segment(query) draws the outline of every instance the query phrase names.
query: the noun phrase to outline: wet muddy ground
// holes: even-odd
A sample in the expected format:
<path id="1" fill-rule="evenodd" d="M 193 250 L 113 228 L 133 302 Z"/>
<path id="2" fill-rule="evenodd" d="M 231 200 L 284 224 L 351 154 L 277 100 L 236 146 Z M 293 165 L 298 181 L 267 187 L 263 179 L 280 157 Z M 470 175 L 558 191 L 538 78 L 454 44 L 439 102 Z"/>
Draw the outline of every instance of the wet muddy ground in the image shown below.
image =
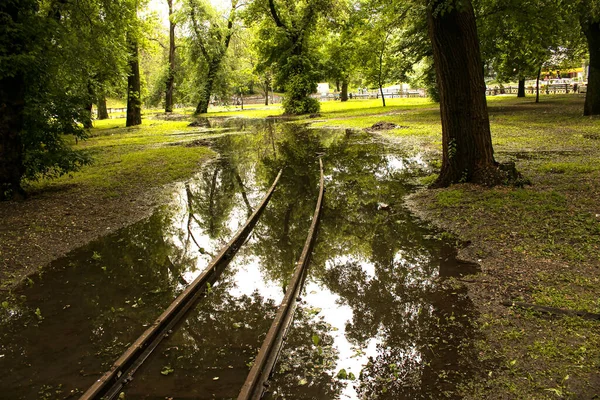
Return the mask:
<path id="1" fill-rule="evenodd" d="M 244 222 L 282 167 L 284 172 L 278 188 L 247 243 L 177 331 L 164 341 L 124 390 L 125 399 L 235 399 L 269 327 L 306 238 L 317 196 L 320 156 L 324 161 L 326 180 L 325 206 L 309 273 L 291 331 L 283 349 L 269 388 L 273 399 L 401 399 L 458 398 L 457 389 L 477 374 L 475 309 L 463 287 L 445 282 L 447 277 L 476 272 L 476 265 L 456 262 L 454 249 L 445 244 L 438 234 L 416 219 L 404 206 L 404 198 L 415 190 L 415 178 L 431 172 L 420 156 L 389 145 L 367 133 L 307 129 L 296 124 L 260 121 L 255 123 L 224 122 L 232 132 L 205 143 L 221 155 L 189 181 L 176 186 L 169 201 L 148 218 L 95 241 L 53 262 L 45 272 L 3 299 L 0 326 L 0 391 L 6 399 L 74 399 L 102 374 L 122 352 L 203 269 Z"/>

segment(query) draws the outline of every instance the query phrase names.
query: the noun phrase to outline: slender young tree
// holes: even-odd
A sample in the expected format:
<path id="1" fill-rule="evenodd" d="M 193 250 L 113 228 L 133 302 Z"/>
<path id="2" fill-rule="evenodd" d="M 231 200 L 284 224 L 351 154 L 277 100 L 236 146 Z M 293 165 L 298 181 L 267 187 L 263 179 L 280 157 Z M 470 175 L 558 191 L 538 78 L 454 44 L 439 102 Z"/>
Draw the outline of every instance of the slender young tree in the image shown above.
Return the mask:
<path id="1" fill-rule="evenodd" d="M 169 12 L 169 51 L 168 58 L 169 68 L 166 82 L 165 103 L 165 112 L 173 112 L 173 95 L 175 76 L 175 53 L 176 49 L 175 42 L 175 29 L 176 25 L 173 14 L 173 0 L 167 0 Z"/>
<path id="2" fill-rule="evenodd" d="M 232 4 L 227 21 L 226 26 L 222 26 L 218 18 L 214 13 L 209 4 L 201 1 L 193 0 L 189 0 L 187 4 L 188 8 L 187 10 L 193 31 L 193 44 L 198 50 L 205 63 L 204 70 L 203 84 L 200 93 L 200 98 L 194 114 L 201 114 L 207 112 L 214 85 L 234 32 L 234 25 L 236 17 L 236 12 L 238 5 L 237 0 L 232 0 Z"/>
<path id="3" fill-rule="evenodd" d="M 138 41 L 133 34 L 129 34 L 127 39 L 130 53 L 129 64 L 129 69 L 127 91 L 127 102 L 126 125 L 127 127 L 139 125 L 142 123 L 141 112 L 141 99 L 140 95 L 141 91 Z"/>
<path id="4" fill-rule="evenodd" d="M 433 47 L 434 61 L 440 95 L 440 104 L 442 124 L 443 148 L 443 158 L 441 172 L 433 187 L 441 187 L 460 182 L 470 182 L 491 185 L 500 183 L 504 178 L 494 159 L 488 113 L 485 95 L 485 86 L 474 12 L 470 0 L 430 0 L 427 10 L 429 36 Z"/>

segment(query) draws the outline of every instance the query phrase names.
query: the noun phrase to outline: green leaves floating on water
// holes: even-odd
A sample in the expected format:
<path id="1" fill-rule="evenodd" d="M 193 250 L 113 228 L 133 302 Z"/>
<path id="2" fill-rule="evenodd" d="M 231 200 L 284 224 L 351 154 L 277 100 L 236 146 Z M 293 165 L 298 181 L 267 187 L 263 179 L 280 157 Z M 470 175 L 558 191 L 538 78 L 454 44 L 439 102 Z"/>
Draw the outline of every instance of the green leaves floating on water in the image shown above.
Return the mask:
<path id="1" fill-rule="evenodd" d="M 174 369 L 169 365 L 163 367 L 160 373 L 165 376 L 167 376 L 174 372 Z"/>

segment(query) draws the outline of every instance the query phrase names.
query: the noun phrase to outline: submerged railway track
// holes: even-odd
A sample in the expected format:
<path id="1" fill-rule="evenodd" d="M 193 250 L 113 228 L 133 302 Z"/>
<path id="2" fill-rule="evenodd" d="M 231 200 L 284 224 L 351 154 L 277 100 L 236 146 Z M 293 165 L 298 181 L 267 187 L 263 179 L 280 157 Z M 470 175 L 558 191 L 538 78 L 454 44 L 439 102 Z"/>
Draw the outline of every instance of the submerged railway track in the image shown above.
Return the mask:
<path id="1" fill-rule="evenodd" d="M 111 368 L 89 387 L 79 400 L 108 400 L 117 398 L 127 383 L 133 380 L 133 375 L 152 354 L 159 344 L 177 328 L 206 292 L 206 288 L 215 283 L 251 233 L 274 192 L 283 172 L 281 169 L 259 205 L 233 237 L 197 278 L 176 298 L 150 326 L 113 364 Z M 306 241 L 281 304 L 238 397 L 238 400 L 260 399 L 268 387 L 267 383 L 275 365 L 285 337 L 292 323 L 296 305 L 307 274 L 311 254 L 316 238 L 325 191 L 322 159 L 319 159 L 320 169 L 320 183 L 318 199 Z"/>

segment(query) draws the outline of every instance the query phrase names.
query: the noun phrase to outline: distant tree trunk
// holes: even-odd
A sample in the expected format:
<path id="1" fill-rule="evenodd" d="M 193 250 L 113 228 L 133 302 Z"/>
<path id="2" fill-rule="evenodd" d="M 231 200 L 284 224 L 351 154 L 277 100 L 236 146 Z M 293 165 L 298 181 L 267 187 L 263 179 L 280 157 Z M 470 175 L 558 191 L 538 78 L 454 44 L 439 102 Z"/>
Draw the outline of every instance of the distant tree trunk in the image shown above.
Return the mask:
<path id="1" fill-rule="evenodd" d="M 348 100 L 348 81 L 345 79 L 342 81 L 341 94 L 340 98 L 342 102 L 344 102 Z"/>
<path id="2" fill-rule="evenodd" d="M 584 109 L 584 115 L 600 115 L 600 21 L 593 22 L 590 16 L 586 15 L 586 20 L 581 22 L 583 31 L 587 39 L 590 57 L 588 83 Z"/>
<path id="3" fill-rule="evenodd" d="M 173 97 L 174 81 L 175 59 L 175 24 L 173 20 L 173 0 L 167 0 L 169 12 L 169 70 L 167 79 L 166 83 L 165 102 L 165 112 L 173 112 Z"/>
<path id="4" fill-rule="evenodd" d="M 216 79 L 217 74 L 220 64 L 221 58 L 216 58 L 218 59 L 213 59 L 209 66 L 207 76 L 204 85 L 200 94 L 200 100 L 198 104 L 196 109 L 195 114 L 200 114 L 207 113 L 213 86 Z"/>
<path id="5" fill-rule="evenodd" d="M 269 104 L 269 95 L 270 83 L 270 79 L 267 77 L 265 77 L 262 83 L 262 88 L 264 92 L 265 98 L 265 106 L 268 106 Z"/>
<path id="6" fill-rule="evenodd" d="M 381 96 L 383 107 L 385 107 L 386 106 L 384 93 L 383 92 L 382 85 L 380 82 L 379 87 L 379 89 Z"/>
<path id="7" fill-rule="evenodd" d="M 141 113 L 141 106 L 140 89 L 141 91 L 139 64 L 138 47 L 137 39 L 133 39 L 129 35 L 127 39 L 130 51 L 128 83 L 127 103 L 126 126 L 128 127 L 142 124 Z"/>
<path id="8" fill-rule="evenodd" d="M 23 114 L 25 103 L 25 79 L 23 73 L 15 73 L 17 74 L 0 79 L 0 200 L 7 200 L 24 198 L 24 192 L 20 185 L 22 177 L 25 171 L 23 164 L 23 148 L 21 138 L 21 132 L 23 128 Z"/>
<path id="9" fill-rule="evenodd" d="M 525 88 L 525 79 L 519 79 L 518 84 L 518 95 L 517 97 L 521 98 L 526 97 Z"/>
<path id="10" fill-rule="evenodd" d="M 440 93 L 440 102 L 443 142 L 443 157 L 440 175 L 431 187 L 445 187 L 457 182 L 470 182 L 493 185 L 499 183 L 503 175 L 499 170 L 494 159 L 488 113 L 485 95 L 485 86 L 474 12 L 470 0 L 463 1 L 461 7 L 433 14 L 438 7 L 446 7 L 445 0 L 434 0 L 427 11 L 429 36 L 432 43 L 437 80 Z"/>
<path id="11" fill-rule="evenodd" d="M 98 114 L 97 119 L 100 120 L 104 120 L 109 118 L 109 115 L 107 110 L 106 97 L 102 93 L 99 97 L 98 95 L 97 104 Z"/>
<path id="12" fill-rule="evenodd" d="M 541 65 L 538 71 L 536 82 L 536 103 L 539 103 L 540 93 L 540 78 L 542 69 Z"/>
<path id="13" fill-rule="evenodd" d="M 85 118 L 82 122 L 83 125 L 85 129 L 91 129 L 93 126 L 93 117 L 92 113 L 93 109 L 93 105 L 94 93 L 92 87 L 91 81 L 88 81 L 88 86 L 87 84 L 88 92 L 88 102 L 85 104 L 85 108 L 86 112 Z"/>
<path id="14" fill-rule="evenodd" d="M 89 129 L 93 128 L 93 114 L 92 116 L 93 108 L 93 104 L 92 102 L 88 102 L 85 106 L 86 114 L 86 116 L 82 123 L 85 129 Z"/>

